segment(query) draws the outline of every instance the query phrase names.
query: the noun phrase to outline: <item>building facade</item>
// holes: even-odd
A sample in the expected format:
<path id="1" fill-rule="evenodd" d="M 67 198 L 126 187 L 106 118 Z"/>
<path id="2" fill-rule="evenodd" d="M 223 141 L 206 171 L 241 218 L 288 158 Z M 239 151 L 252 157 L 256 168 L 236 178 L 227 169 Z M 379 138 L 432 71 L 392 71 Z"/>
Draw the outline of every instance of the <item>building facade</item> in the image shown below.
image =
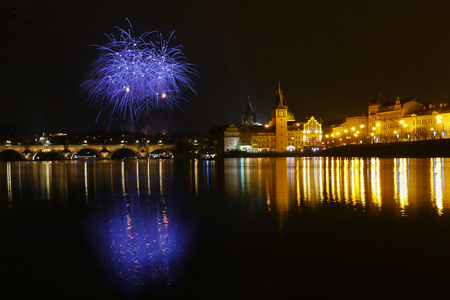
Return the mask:
<path id="1" fill-rule="evenodd" d="M 427 105 L 414 100 L 409 99 L 401 101 L 398 96 L 395 102 L 389 102 L 381 91 L 372 99 L 368 102 L 368 115 L 362 114 L 348 117 L 342 123 L 334 125 L 324 138 L 324 145 L 328 147 L 350 144 L 373 143 L 388 143 L 395 142 L 425 140 L 443 138 L 450 138 L 450 108 L 446 103 L 442 103 L 437 106 L 430 104 Z"/>
<path id="2" fill-rule="evenodd" d="M 237 125 L 233 124 L 223 127 L 216 127 L 223 129 L 223 135 L 217 135 L 217 130 L 215 130 L 216 134 L 212 139 L 215 146 L 222 146 L 224 152 L 236 151 L 259 152 L 273 152 L 302 151 L 306 149 L 315 149 L 322 146 L 322 124 L 312 116 L 307 122 L 295 122 L 295 117 L 288 109 L 283 97 L 283 93 L 279 82 L 275 97 L 275 106 L 272 110 L 271 114 L 272 118 L 268 124 L 264 125 L 256 123 L 256 114 L 249 100 L 246 112 L 242 113 L 242 124 Z M 223 138 L 223 142 L 216 140 Z"/>

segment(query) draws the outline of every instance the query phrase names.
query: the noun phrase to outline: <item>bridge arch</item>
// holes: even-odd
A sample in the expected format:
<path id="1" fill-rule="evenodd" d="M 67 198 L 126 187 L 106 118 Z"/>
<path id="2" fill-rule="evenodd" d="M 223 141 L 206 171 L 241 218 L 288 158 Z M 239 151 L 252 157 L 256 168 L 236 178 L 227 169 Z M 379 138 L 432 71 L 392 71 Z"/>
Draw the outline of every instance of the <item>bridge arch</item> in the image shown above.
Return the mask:
<path id="1" fill-rule="evenodd" d="M 132 149 L 126 148 L 120 148 L 112 153 L 110 157 L 112 159 L 119 159 L 134 158 L 138 158 L 138 154 L 134 151 Z"/>
<path id="2" fill-rule="evenodd" d="M 14 150 L 10 149 L 7 149 L 0 152 L 0 161 L 17 161 L 22 160 L 22 155 L 18 152 Z"/>
<path id="3" fill-rule="evenodd" d="M 32 160 L 37 161 L 41 161 L 60 160 L 61 158 L 61 154 L 58 152 L 54 150 L 50 149 L 42 149 L 34 154 Z"/>
<path id="4" fill-rule="evenodd" d="M 164 149 L 157 149 L 149 153 L 148 158 L 151 159 L 168 158 L 174 158 L 174 156 L 172 152 L 168 150 Z"/>
<path id="5" fill-rule="evenodd" d="M 89 148 L 84 148 L 73 152 L 71 156 L 70 155 L 70 159 L 95 159 L 100 158 L 99 154 L 96 150 Z"/>

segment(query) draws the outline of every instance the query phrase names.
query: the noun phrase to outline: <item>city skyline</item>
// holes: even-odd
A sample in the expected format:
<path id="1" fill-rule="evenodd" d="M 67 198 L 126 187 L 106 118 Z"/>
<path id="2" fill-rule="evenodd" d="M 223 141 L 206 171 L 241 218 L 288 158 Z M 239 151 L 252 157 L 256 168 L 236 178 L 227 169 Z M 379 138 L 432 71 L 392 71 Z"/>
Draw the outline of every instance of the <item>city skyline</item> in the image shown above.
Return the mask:
<path id="1" fill-rule="evenodd" d="M 127 3 L 120 1 L 78 1 L 74 4 L 42 1 L 38 4 L 25 1 L 17 8 L 17 12 L 25 21 L 3 18 L 3 23 L 13 34 L 3 42 L 0 51 L 0 99 L 2 107 L 0 114 L 0 132 L 13 134 L 20 133 L 31 134 L 64 131 L 80 132 L 108 130 L 109 117 L 104 116 L 95 122 L 100 108 L 89 105 L 86 96 L 80 92 L 80 84 L 85 81 L 97 54 L 92 44 L 102 44 L 107 40 L 103 33 L 110 33 L 114 26 L 125 26 L 129 17 L 137 35 L 147 31 L 158 30 L 166 36 L 175 30 L 174 45 L 181 44 L 187 59 L 195 65 L 200 76 L 192 79 L 198 96 L 186 93 L 187 101 L 180 103 L 180 109 L 150 112 L 134 130 L 157 135 L 164 130 L 169 134 L 203 134 L 216 124 L 240 123 L 242 113 L 250 96 L 261 123 L 269 122 L 278 81 L 280 81 L 289 110 L 299 119 L 312 116 L 325 121 L 342 119 L 351 114 L 366 110 L 369 99 L 382 89 L 389 100 L 415 98 L 421 102 L 450 102 L 449 69 L 450 44 L 447 40 L 450 24 L 446 18 L 450 9 L 450 4 L 434 2 L 430 3 L 403 1 L 392 3 L 385 1 L 349 1 L 343 4 L 330 1 L 296 2 L 288 1 L 261 3 L 231 1 L 224 5 L 199 1 L 187 3 L 170 1 L 154 5 L 147 3 Z M 124 124 L 121 129 L 130 130 L 131 126 Z"/>

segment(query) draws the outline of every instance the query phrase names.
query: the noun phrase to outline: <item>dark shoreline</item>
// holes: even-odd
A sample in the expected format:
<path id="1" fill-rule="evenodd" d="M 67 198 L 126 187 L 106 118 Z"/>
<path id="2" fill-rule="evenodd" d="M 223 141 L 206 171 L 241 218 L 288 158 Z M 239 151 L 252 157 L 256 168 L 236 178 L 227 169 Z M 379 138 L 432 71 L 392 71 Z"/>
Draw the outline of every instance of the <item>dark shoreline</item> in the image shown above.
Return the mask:
<path id="1" fill-rule="evenodd" d="M 375 144 L 348 145 L 325 149 L 325 150 L 297 152 L 275 153 L 256 153 L 240 152 L 238 151 L 221 155 L 218 157 L 229 158 L 252 157 L 339 157 L 384 157 L 388 158 L 401 157 L 419 158 L 436 157 L 450 157 L 450 139 L 439 139 L 437 140 L 433 140 L 409 142 L 383 143 Z"/>

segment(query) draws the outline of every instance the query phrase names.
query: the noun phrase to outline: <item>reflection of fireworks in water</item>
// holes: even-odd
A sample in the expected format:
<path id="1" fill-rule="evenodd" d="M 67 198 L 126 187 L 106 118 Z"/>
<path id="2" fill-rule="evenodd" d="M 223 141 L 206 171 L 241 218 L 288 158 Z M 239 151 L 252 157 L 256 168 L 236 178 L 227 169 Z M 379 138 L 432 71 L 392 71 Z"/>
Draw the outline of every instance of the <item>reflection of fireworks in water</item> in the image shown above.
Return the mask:
<path id="1" fill-rule="evenodd" d="M 147 185 L 140 185 L 139 180 L 143 178 L 139 170 L 139 162 L 136 166 L 136 174 L 128 164 L 122 163 L 122 178 L 116 177 L 122 184 L 122 193 L 113 193 L 111 198 L 105 202 L 99 201 L 86 220 L 85 227 L 94 249 L 98 252 L 99 261 L 114 289 L 121 294 L 134 297 L 147 293 L 151 294 L 165 288 L 175 288 L 183 276 L 186 259 L 190 252 L 190 248 L 193 244 L 192 235 L 195 225 L 192 218 L 184 214 L 184 203 L 176 196 L 170 196 L 166 195 L 163 164 L 158 161 L 147 161 Z M 155 177 L 160 179 L 151 181 Z M 131 184 L 136 180 L 136 185 Z M 125 172 L 126 168 L 130 173 Z"/>
<path id="2" fill-rule="evenodd" d="M 173 215 L 170 220 L 163 202 L 154 206 L 149 203 L 143 204 L 137 199 L 130 202 L 101 208 L 98 215 L 88 225 L 95 247 L 99 252 L 101 263 L 110 278 L 112 283 L 118 291 L 127 295 L 137 295 L 141 292 L 173 283 L 182 275 L 184 267 L 184 259 L 188 251 L 187 247 L 190 230 L 184 227 L 190 225 L 178 223 L 177 216 Z"/>
<path id="3" fill-rule="evenodd" d="M 182 90 L 190 90 L 195 93 L 190 75 L 196 75 L 193 65 L 187 62 L 180 46 L 170 48 L 169 43 L 173 34 L 165 41 L 158 32 L 147 32 L 135 39 L 131 28 L 127 31 L 116 27 L 120 34 L 117 39 L 113 34 L 107 35 L 111 42 L 103 46 L 96 46 L 100 52 L 98 59 L 93 63 L 92 79 L 88 80 L 82 84 L 82 90 L 87 92 L 91 102 L 100 104 L 102 108 L 99 115 L 105 110 L 109 110 L 111 119 L 120 119 L 125 120 L 128 116 L 133 123 L 138 120 L 141 113 L 146 110 L 161 107 L 168 107 L 172 109 L 177 106 L 180 99 Z M 157 41 L 146 41 L 151 35 L 155 35 L 160 39 Z"/>

